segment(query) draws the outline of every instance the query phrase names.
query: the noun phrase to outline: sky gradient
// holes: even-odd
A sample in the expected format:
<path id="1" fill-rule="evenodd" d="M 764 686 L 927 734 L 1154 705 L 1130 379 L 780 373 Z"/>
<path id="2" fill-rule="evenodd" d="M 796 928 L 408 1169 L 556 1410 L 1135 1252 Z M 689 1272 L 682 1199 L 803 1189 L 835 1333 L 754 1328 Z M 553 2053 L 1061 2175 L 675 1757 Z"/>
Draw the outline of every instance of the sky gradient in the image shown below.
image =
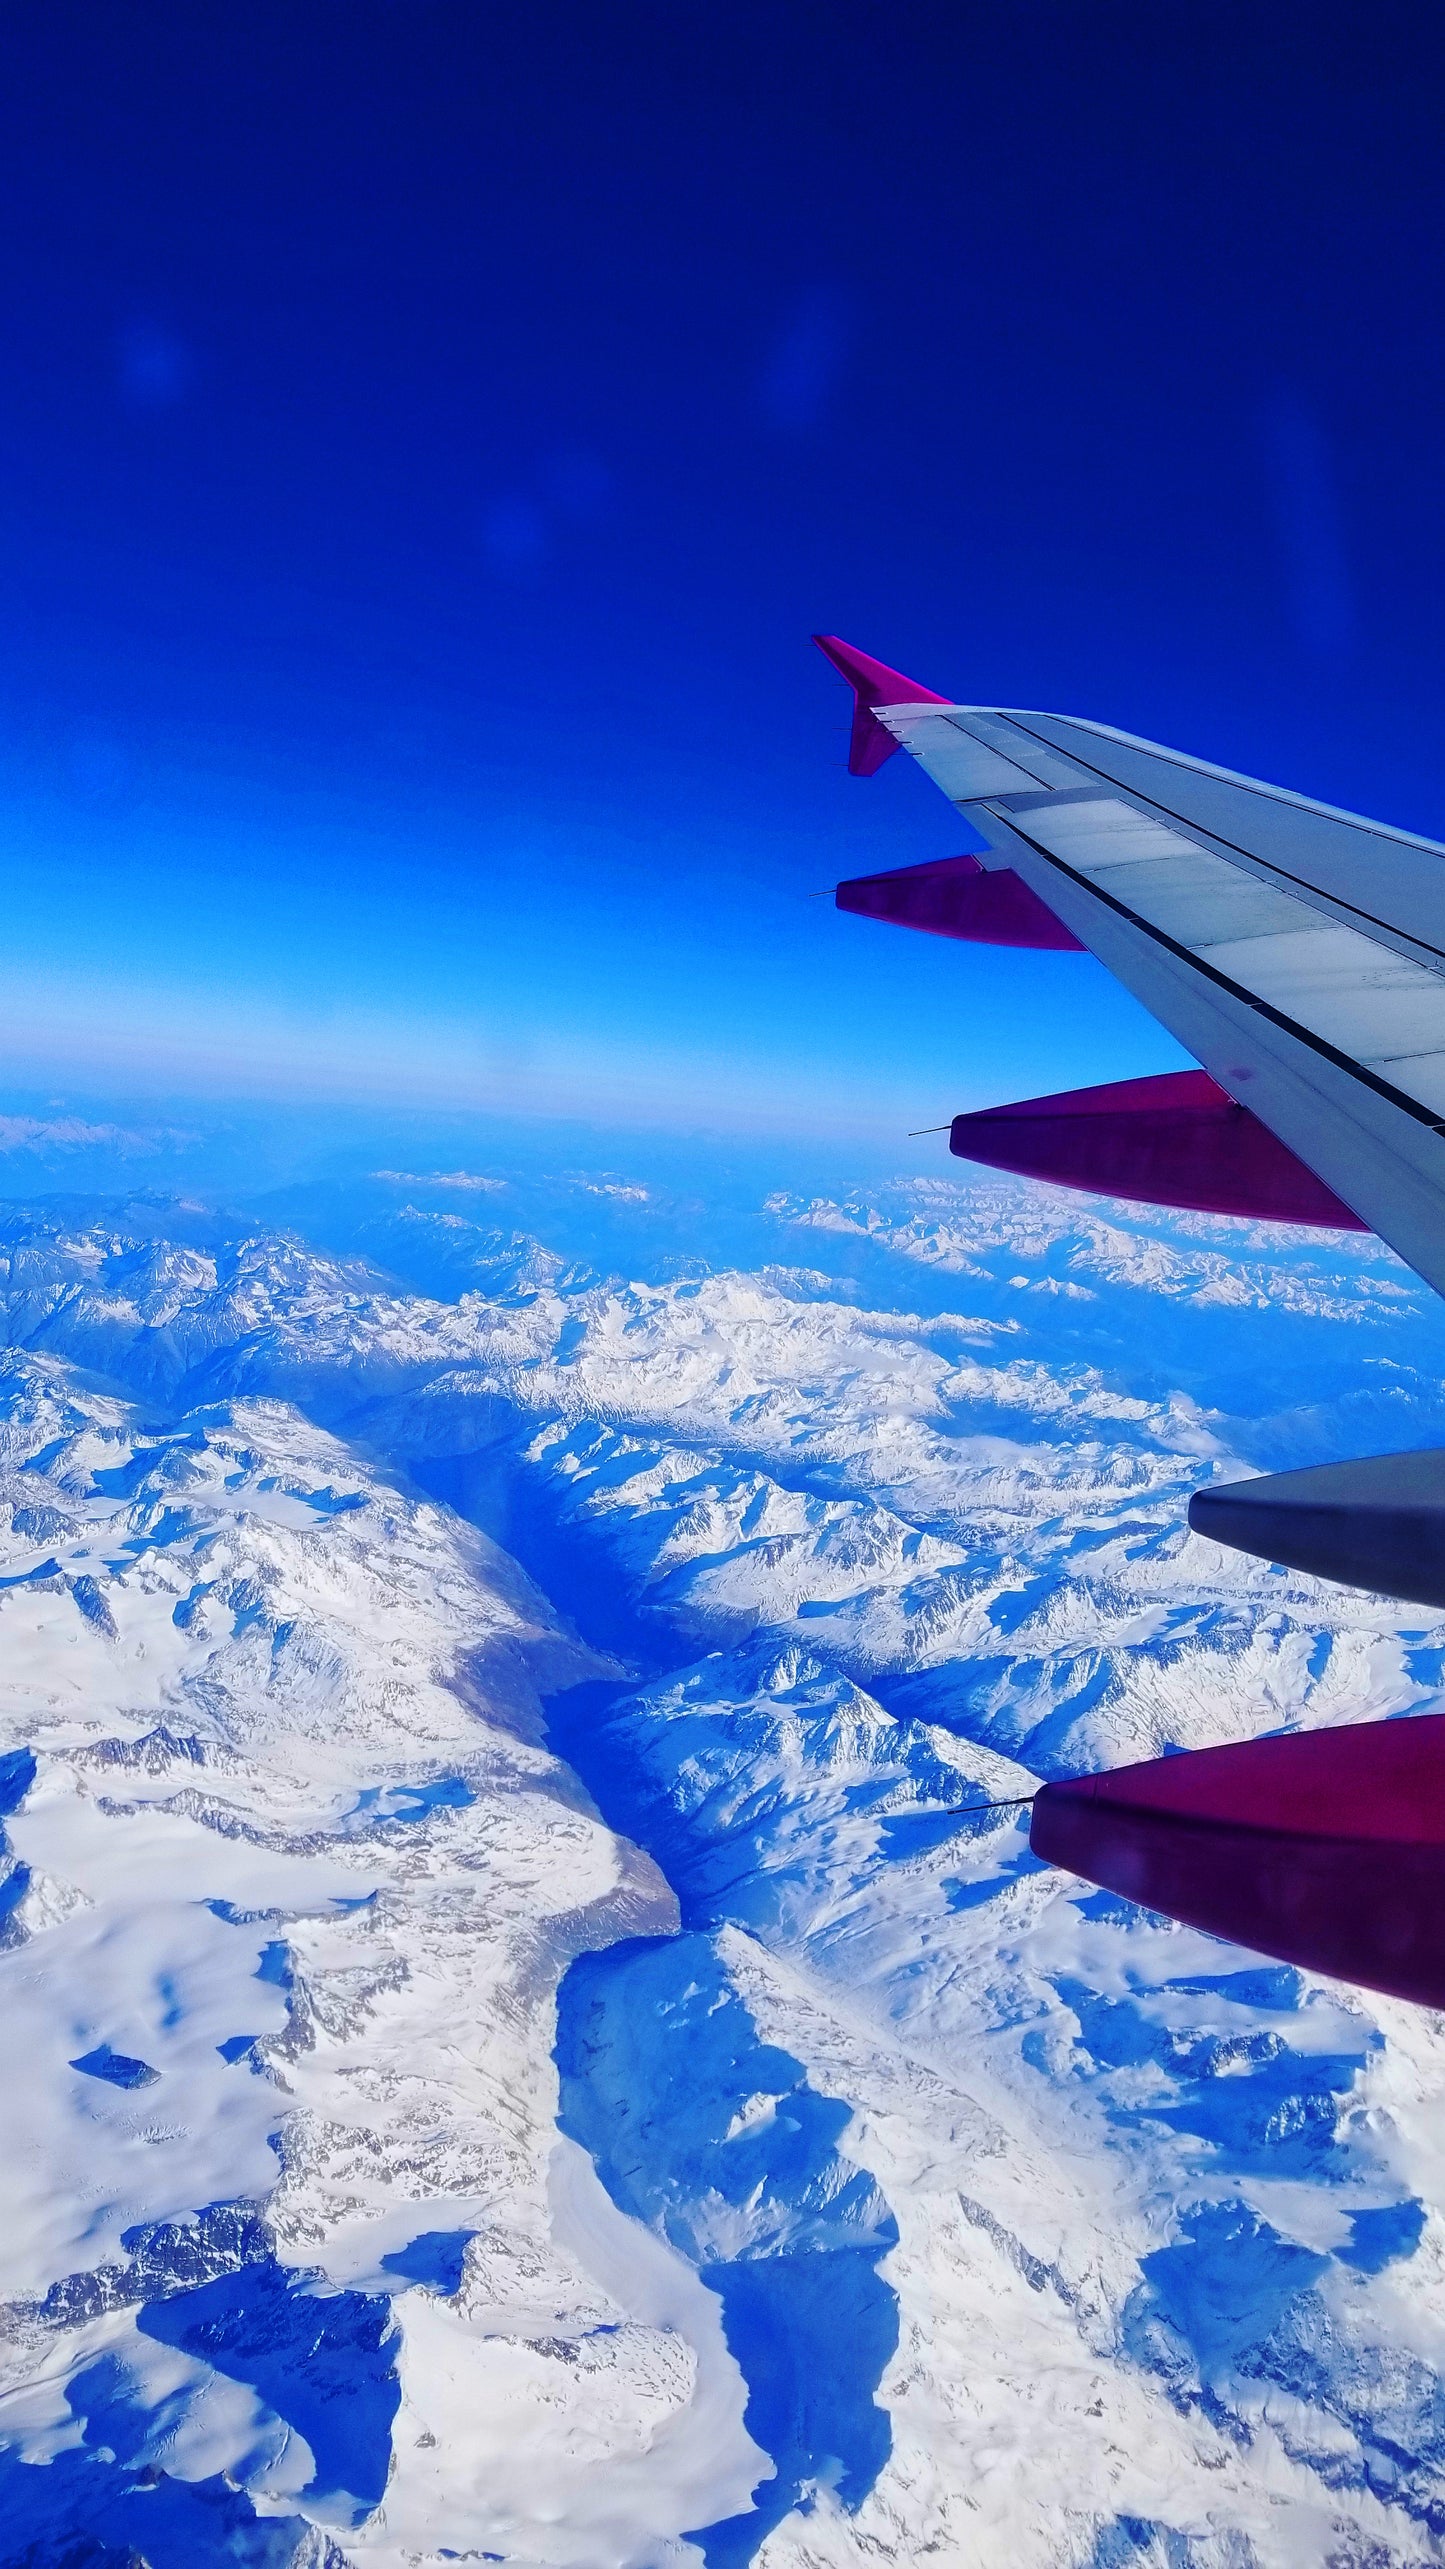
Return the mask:
<path id="1" fill-rule="evenodd" d="M 65 1 L 7 22 L 0 401 L 0 1075 L 23 1091 L 417 1103 L 689 1128 L 898 1138 L 904 1166 L 943 1148 L 902 1137 L 971 1104 L 1175 1064 L 1177 1050 L 1088 959 L 976 952 L 838 917 L 815 894 L 846 874 L 955 852 L 967 833 L 903 759 L 866 784 L 844 775 L 847 693 L 807 640 L 829 628 L 960 698 L 1084 713 L 1440 836 L 1445 524 L 1440 30 L 1417 11 L 1088 6 L 485 11 L 471 5 L 83 8 Z"/>

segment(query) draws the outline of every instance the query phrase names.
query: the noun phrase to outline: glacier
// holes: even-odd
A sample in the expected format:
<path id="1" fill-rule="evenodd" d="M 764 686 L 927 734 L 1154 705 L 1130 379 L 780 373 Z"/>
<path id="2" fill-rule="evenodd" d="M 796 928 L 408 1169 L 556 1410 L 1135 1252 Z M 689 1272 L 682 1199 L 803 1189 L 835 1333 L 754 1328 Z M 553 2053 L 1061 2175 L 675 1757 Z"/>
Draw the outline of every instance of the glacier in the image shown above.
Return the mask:
<path id="1" fill-rule="evenodd" d="M 1111 1207 L 989 1178 L 774 1187 L 722 1206 L 619 1165 L 540 1177 L 502 1165 L 292 1183 L 241 1208 L 156 1194 L 38 1199 L 0 1208 L 0 2174 L 0 2561 L 378 2567 L 490 2559 L 551 2569 L 797 2569 L 924 2557 L 1056 2569 L 1377 2569 L 1445 2554 L 1445 2022 L 1225 1947 L 1039 1866 L 1013 1796 L 1054 1775 L 1274 1729 L 1439 1708 L 1445 1623 L 1221 1552 L 1184 1529 L 1201 1479 L 1445 1437 L 1445 1312 L 1376 1242 Z"/>

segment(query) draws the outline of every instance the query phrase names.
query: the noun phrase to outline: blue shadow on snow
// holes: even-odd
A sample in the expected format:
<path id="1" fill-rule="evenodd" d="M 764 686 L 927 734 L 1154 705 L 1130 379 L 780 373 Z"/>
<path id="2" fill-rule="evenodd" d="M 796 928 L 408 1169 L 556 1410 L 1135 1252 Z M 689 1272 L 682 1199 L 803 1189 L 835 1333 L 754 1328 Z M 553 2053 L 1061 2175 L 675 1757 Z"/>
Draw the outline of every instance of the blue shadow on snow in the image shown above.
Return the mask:
<path id="1" fill-rule="evenodd" d="M 210 2364 L 215 2370 L 252 2388 L 282 2421 L 307 2442 L 316 2467 L 308 2489 L 319 2497 L 351 2499 L 354 2522 L 380 2503 L 390 2467 L 392 2425 L 401 2397 L 395 2366 L 397 2333 L 389 2298 L 353 2291 L 321 2292 L 308 2289 L 308 2279 L 272 2263 L 254 2264 L 142 2308 L 136 2319 L 142 2333 Z"/>
<path id="2" fill-rule="evenodd" d="M 561 1983 L 557 2048 L 561 2084 L 560 2127 L 589 2152 L 614 2203 L 669 2238 L 721 2300 L 725 2336 L 748 2386 L 746 2428 L 775 2464 L 776 2476 L 758 2483 L 752 2511 L 693 2533 L 710 2569 L 743 2569 L 774 2524 L 825 2485 L 850 2509 L 867 2493 L 890 2450 L 890 2424 L 873 2394 L 898 2338 L 897 2306 L 876 2266 L 897 2238 L 896 2224 L 868 2174 L 838 2154 L 850 2108 L 813 2092 L 799 2063 L 762 2039 L 708 1936 L 696 1932 L 673 1939 L 638 1940 L 579 1957 Z"/>

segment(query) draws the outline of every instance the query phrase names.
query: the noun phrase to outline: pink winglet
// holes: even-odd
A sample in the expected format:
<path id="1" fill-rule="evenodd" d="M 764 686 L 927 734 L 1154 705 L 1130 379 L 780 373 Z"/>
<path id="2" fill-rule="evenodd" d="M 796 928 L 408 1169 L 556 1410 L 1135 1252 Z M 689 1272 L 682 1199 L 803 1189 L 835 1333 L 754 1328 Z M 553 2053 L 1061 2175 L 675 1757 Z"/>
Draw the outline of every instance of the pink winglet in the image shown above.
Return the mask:
<path id="1" fill-rule="evenodd" d="M 1445 1715 L 1375 1721 L 1198 1750 L 1044 1787 L 1034 1801 L 1029 1843 L 1038 1855 L 1142 1905 L 1284 1961 L 1436 2008 L 1445 2006 Z"/>
<path id="2" fill-rule="evenodd" d="M 816 634 L 812 638 L 856 692 L 848 765 L 851 774 L 865 776 L 875 773 L 899 745 L 891 733 L 874 718 L 873 707 L 905 703 L 945 704 L 954 701 L 922 686 L 853 647 L 837 636 Z"/>
<path id="3" fill-rule="evenodd" d="M 1148 1204 L 1324 1227 L 1369 1229 L 1262 1121 L 1234 1101 L 1202 1068 L 1098 1086 L 958 1116 L 951 1125 L 950 1151 L 960 1157 L 1062 1185 Z"/>
<path id="4" fill-rule="evenodd" d="M 838 910 L 963 941 L 1036 949 L 1083 951 L 1080 943 L 1012 869 L 983 870 L 976 858 L 966 854 L 841 883 L 834 894 Z"/>

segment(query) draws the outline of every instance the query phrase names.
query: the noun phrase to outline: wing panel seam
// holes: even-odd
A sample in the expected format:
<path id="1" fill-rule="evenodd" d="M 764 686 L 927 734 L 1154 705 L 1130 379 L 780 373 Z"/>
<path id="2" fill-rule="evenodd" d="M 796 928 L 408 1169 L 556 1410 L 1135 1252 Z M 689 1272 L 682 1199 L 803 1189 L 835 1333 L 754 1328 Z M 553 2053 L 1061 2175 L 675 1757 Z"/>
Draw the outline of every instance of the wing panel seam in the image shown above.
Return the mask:
<path id="1" fill-rule="evenodd" d="M 998 814 L 1026 845 L 1075 885 L 1217 987 L 1392 1104 L 1425 1129 L 1445 1136 L 1445 1122 L 1348 1054 L 1206 962 L 1200 956 L 1077 871 L 1022 829 L 1016 816 Z"/>
<path id="2" fill-rule="evenodd" d="M 1249 848 L 1240 845 L 1129 784 L 1122 784 L 1105 770 L 1079 757 L 1076 762 L 1085 772 L 1097 776 L 1114 791 L 1136 800 L 1185 830 L 1214 841 L 1217 846 L 1246 861 L 1247 867 L 1259 866 L 1282 881 L 1298 886 L 1303 893 L 1361 920 L 1445 962 L 1445 949 L 1334 893 Z M 1018 720 L 1018 727 L 1027 739 L 1044 747 L 1053 746 Z M 1060 755 L 1074 760 L 1076 753 L 1056 751 Z M 1390 835 L 1383 831 L 1370 833 L 1386 840 Z M 1281 800 L 1264 792 L 1262 799 Z M 1392 844 L 1409 844 L 1393 839 Z"/>
<path id="3" fill-rule="evenodd" d="M 1342 807 L 1330 806 L 1302 794 L 1185 754 L 1081 716 L 1041 715 L 1035 711 L 1032 719 L 1050 719 L 1158 759 L 1167 766 L 1234 787 L 1277 805 L 1360 830 L 1364 835 L 1418 853 L 1445 859 L 1445 845 L 1423 835 L 1382 823 Z M 1003 708 L 989 709 L 1015 725 L 1031 739 L 1043 741 L 1045 736 L 1029 732 L 1024 714 Z M 1076 753 L 1049 742 L 1061 757 L 1073 759 Z"/>

